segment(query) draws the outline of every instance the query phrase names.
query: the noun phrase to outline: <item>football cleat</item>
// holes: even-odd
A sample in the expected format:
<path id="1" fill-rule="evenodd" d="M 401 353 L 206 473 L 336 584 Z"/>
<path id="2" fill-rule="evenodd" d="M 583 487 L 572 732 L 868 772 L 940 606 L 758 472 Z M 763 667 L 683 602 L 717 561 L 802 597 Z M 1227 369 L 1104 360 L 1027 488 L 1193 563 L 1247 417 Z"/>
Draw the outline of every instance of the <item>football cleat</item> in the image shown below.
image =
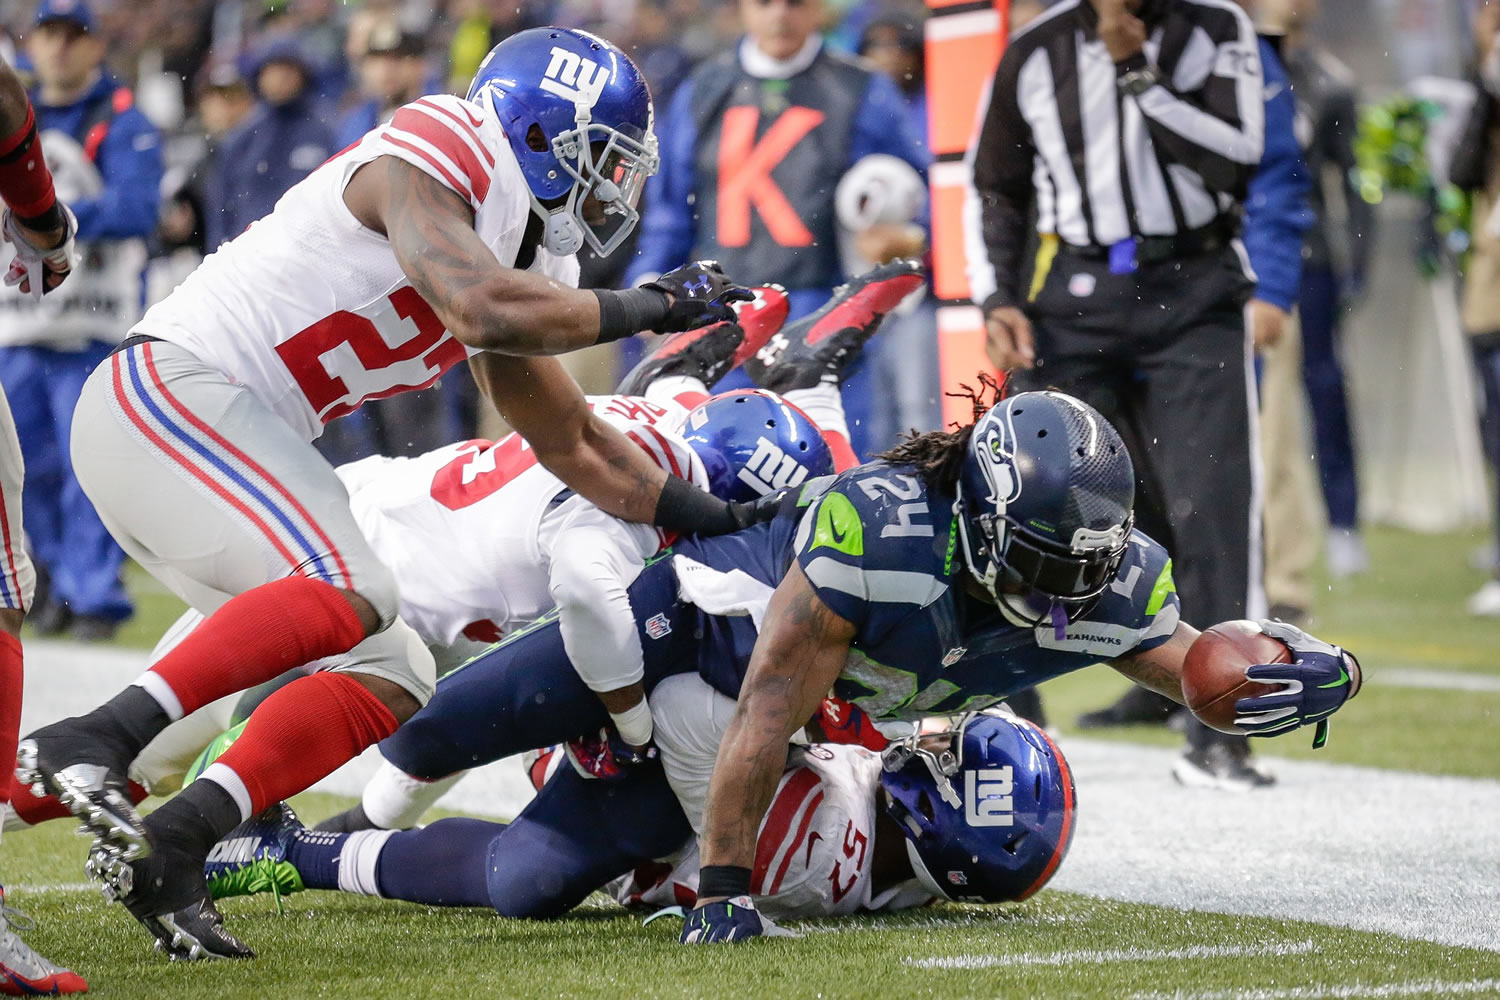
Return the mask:
<path id="1" fill-rule="evenodd" d="M 306 828 L 288 804 L 280 802 L 242 824 L 214 845 L 204 863 L 204 873 L 210 896 L 214 899 L 271 892 L 280 904 L 280 896 L 302 891 L 304 886 L 300 873 L 287 858 L 289 844 Z"/>
<path id="2" fill-rule="evenodd" d="M 16 928 L 29 929 L 33 925 L 29 917 L 5 905 L 4 890 L 0 887 L 0 995 L 11 996 L 53 995 L 82 993 L 89 989 L 84 979 L 75 972 L 56 966 L 29 947 L 16 932 Z"/>
<path id="3" fill-rule="evenodd" d="M 725 321 L 668 335 L 626 375 L 616 392 L 626 395 L 645 395 L 647 388 L 660 377 L 674 376 L 695 378 L 710 387 L 733 367 L 733 359 L 745 336 L 738 324 Z"/>
<path id="4" fill-rule="evenodd" d="M 739 366 L 763 349 L 772 336 L 779 332 L 785 324 L 790 310 L 789 296 L 785 288 L 777 284 L 771 284 L 751 288 L 753 299 L 732 304 L 737 322 L 744 334 L 744 339 L 732 357 L 731 368 Z"/>
<path id="5" fill-rule="evenodd" d="M 101 883 L 101 892 L 107 900 L 121 902 L 135 919 L 155 937 L 155 948 L 176 962 L 221 958 L 253 958 L 255 953 L 223 928 L 223 920 L 207 890 L 202 857 L 166 839 L 154 838 L 152 853 L 129 862 L 112 846 L 95 842 L 84 869 L 90 878 Z"/>
<path id="6" fill-rule="evenodd" d="M 898 259 L 860 275 L 838 289 L 823 307 L 771 336 L 763 348 L 744 361 L 745 371 L 757 386 L 779 393 L 841 382 L 845 371 L 879 327 L 885 316 L 926 281 L 923 267 L 914 260 Z"/>
<path id="7" fill-rule="evenodd" d="M 91 733 L 84 718 L 69 718 L 37 730 L 18 744 L 15 774 L 19 782 L 30 786 L 33 796 L 53 795 L 82 823 L 85 830 L 127 861 L 143 857 L 151 851 L 142 818 L 134 806 L 126 774 L 130 761 Z"/>
<path id="8" fill-rule="evenodd" d="M 1204 788 L 1236 792 L 1245 792 L 1274 785 L 1276 781 L 1275 775 L 1250 757 L 1247 749 L 1241 749 L 1220 743 L 1213 743 L 1201 750 L 1189 750 L 1174 763 L 1172 775 L 1181 784 L 1187 787 Z"/>

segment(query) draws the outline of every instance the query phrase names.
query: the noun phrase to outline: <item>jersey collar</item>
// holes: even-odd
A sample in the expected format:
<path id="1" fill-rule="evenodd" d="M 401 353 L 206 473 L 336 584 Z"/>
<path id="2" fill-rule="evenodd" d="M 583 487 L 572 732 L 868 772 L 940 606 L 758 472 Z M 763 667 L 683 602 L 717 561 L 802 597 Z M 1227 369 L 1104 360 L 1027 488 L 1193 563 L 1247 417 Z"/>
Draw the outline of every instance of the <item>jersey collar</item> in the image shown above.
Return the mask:
<path id="1" fill-rule="evenodd" d="M 814 31 L 796 54 L 785 60 L 777 60 L 766 54 L 747 36 L 742 39 L 739 46 L 739 59 L 742 67 L 750 76 L 762 79 L 790 79 L 808 68 L 820 52 L 823 44 L 822 36 Z"/>

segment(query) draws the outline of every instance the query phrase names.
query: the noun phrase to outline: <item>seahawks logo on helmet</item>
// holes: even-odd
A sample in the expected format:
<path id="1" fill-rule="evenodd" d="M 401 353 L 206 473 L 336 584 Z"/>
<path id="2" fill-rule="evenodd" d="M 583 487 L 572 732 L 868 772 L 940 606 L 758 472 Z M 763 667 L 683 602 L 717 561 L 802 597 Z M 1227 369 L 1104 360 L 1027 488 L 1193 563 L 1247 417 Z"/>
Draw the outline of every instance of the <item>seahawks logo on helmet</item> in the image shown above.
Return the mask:
<path id="1" fill-rule="evenodd" d="M 977 442 L 974 453 L 984 459 L 976 463 L 989 489 L 987 501 L 1003 513 L 1007 506 L 1020 497 L 1022 484 L 1014 465 L 1014 443 L 1016 439 L 1009 408 L 995 407 L 983 417 L 974 432 Z"/>

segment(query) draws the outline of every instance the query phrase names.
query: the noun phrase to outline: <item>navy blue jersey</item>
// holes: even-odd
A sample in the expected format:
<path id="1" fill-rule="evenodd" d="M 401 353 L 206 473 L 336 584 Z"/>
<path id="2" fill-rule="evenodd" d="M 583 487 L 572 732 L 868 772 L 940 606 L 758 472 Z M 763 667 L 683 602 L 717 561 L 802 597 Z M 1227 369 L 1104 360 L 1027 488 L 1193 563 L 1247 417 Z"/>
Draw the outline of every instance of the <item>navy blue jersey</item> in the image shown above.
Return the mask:
<path id="1" fill-rule="evenodd" d="M 673 563 L 683 597 L 698 607 L 699 673 L 720 692 L 737 697 L 766 601 L 794 558 L 825 605 L 857 628 L 848 660 L 834 693 L 861 706 L 874 719 L 905 719 L 952 714 L 990 704 L 1015 691 L 1080 668 L 1158 646 L 1173 634 L 1180 615 L 1167 551 L 1145 535 L 1135 531 L 1117 578 L 1086 617 L 1069 624 L 1060 637 L 1050 623 L 1036 628 L 1013 624 L 996 606 L 971 596 L 964 583 L 970 578 L 957 542 L 952 497 L 929 489 L 911 470 L 875 462 L 806 485 L 772 522 L 729 536 L 690 540 L 676 547 Z"/>

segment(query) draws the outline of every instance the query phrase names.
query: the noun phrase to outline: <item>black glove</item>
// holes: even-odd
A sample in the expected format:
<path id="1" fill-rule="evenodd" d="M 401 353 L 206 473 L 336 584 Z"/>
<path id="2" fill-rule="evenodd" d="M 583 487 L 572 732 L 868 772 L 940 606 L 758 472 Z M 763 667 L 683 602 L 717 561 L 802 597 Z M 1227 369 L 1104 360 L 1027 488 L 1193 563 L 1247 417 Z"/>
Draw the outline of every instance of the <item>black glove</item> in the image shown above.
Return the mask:
<path id="1" fill-rule="evenodd" d="M 666 273 L 641 287 L 666 293 L 672 300 L 666 317 L 659 326 L 657 332 L 674 333 L 715 322 L 734 320 L 735 316 L 730 303 L 750 301 L 755 297 L 751 291 L 732 282 L 715 260 L 696 261 Z"/>

